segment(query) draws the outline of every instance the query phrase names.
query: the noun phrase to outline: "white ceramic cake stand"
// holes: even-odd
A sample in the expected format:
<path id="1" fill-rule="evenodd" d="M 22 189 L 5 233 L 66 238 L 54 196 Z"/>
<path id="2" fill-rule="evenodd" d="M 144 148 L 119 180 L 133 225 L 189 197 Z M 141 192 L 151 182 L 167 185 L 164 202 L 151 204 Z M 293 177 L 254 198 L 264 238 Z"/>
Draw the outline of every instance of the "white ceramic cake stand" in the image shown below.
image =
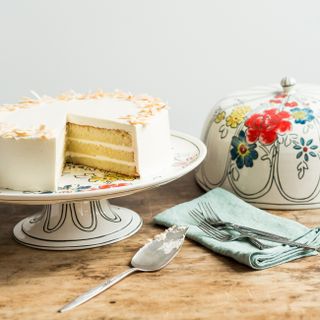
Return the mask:
<path id="1" fill-rule="evenodd" d="M 33 215 L 20 221 L 14 228 L 14 236 L 17 241 L 25 245 L 40 249 L 55 250 L 70 250 L 90 248 L 117 242 L 130 236 L 139 230 L 142 225 L 142 220 L 137 213 L 129 209 L 111 205 L 108 200 L 114 198 L 128 195 L 162 185 L 172 181 L 188 173 L 200 164 L 206 155 L 206 148 L 201 141 L 188 135 L 177 132 L 172 132 L 171 137 L 174 159 L 171 165 L 157 175 L 142 179 L 132 179 L 118 175 L 104 172 L 81 166 L 67 165 L 63 173 L 57 192 L 28 192 L 0 189 L 0 202 L 19 204 L 38 204 L 45 205 Z"/>

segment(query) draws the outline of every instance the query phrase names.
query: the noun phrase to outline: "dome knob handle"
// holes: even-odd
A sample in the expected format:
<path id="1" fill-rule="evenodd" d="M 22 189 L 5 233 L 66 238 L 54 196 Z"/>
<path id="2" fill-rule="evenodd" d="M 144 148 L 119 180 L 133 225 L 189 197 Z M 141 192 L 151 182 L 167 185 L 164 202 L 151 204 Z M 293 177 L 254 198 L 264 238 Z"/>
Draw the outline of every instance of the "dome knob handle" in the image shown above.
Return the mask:
<path id="1" fill-rule="evenodd" d="M 290 77 L 284 77 L 281 81 L 280 83 L 282 87 L 284 92 L 287 93 L 289 93 L 293 89 L 296 84 L 296 80 L 294 78 Z"/>

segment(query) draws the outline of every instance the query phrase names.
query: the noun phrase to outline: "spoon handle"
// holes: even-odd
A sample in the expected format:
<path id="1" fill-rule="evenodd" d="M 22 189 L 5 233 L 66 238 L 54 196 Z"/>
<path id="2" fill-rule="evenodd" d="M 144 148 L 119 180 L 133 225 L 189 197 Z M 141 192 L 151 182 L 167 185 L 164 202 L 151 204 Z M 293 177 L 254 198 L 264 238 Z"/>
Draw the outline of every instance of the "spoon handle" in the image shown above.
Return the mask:
<path id="1" fill-rule="evenodd" d="M 139 270 L 135 268 L 131 268 L 111 278 L 99 285 L 86 292 L 75 299 L 58 310 L 58 312 L 62 313 L 63 312 L 68 311 L 78 306 L 91 299 L 102 292 L 109 288 L 127 276 L 134 272 L 138 271 Z"/>

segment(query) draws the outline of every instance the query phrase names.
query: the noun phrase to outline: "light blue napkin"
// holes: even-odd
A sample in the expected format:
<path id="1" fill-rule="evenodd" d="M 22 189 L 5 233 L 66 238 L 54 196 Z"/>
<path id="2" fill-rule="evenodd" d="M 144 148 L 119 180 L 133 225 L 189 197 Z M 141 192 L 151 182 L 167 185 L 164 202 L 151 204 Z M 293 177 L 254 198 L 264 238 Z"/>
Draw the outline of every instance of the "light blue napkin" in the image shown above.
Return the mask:
<path id="1" fill-rule="evenodd" d="M 196 222 L 189 214 L 190 209 L 198 208 L 199 202 L 209 202 L 214 210 L 219 216 L 221 220 L 240 224 L 255 228 L 276 234 L 307 244 L 315 246 L 320 244 L 320 228 L 310 229 L 300 223 L 284 218 L 273 215 L 255 207 L 241 200 L 231 193 L 220 188 L 216 188 L 208 192 L 202 196 L 191 201 L 178 205 L 159 214 L 154 219 L 155 223 L 169 227 L 173 225 L 185 225 L 189 226 L 187 237 L 220 254 L 231 257 L 239 262 L 247 265 L 255 269 L 265 269 L 307 256 L 317 255 L 317 251 L 283 245 L 279 245 L 273 242 L 267 242 L 276 246 L 269 249 L 260 250 L 245 240 L 225 242 L 218 241 L 211 238 L 198 228 Z"/>

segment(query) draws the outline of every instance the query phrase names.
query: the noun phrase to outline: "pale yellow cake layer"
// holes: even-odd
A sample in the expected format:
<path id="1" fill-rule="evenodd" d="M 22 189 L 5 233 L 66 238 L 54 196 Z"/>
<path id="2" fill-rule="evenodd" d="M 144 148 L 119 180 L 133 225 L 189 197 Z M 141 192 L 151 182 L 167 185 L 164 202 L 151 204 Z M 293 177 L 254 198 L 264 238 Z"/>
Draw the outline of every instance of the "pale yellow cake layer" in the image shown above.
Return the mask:
<path id="1" fill-rule="evenodd" d="M 118 145 L 132 147 L 132 136 L 127 132 L 123 130 L 113 129 L 98 128 L 90 126 L 81 125 L 69 123 L 67 125 L 67 136 L 72 138 L 89 140 L 94 141 L 98 141 Z"/>
<path id="2" fill-rule="evenodd" d="M 91 144 L 74 140 L 72 140 L 68 139 L 66 144 L 67 146 L 67 151 L 70 151 L 83 154 L 94 155 L 104 156 L 110 158 L 116 159 L 129 162 L 134 162 L 134 152 L 130 152 L 112 149 L 109 148 L 102 145 L 96 144 Z"/>
<path id="3" fill-rule="evenodd" d="M 130 176 L 138 176 L 138 174 L 135 166 L 130 166 L 123 164 L 112 162 L 113 161 L 95 159 L 79 156 L 73 156 L 69 155 L 66 160 L 75 164 L 85 165 L 91 167 L 114 172 L 124 174 Z"/>

